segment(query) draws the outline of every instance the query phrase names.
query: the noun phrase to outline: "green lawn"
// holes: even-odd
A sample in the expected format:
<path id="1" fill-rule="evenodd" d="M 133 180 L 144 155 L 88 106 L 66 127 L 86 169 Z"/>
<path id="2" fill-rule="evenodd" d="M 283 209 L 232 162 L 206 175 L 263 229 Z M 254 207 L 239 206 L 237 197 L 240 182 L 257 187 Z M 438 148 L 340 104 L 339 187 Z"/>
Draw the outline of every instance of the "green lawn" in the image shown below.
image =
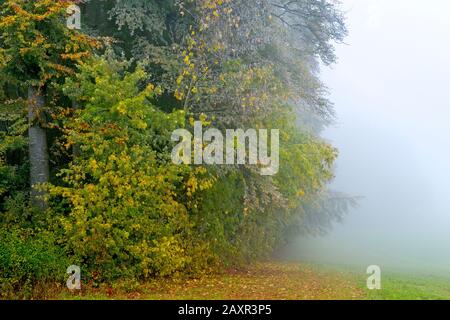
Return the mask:
<path id="1" fill-rule="evenodd" d="M 450 300 L 450 279 L 433 276 L 416 276 L 390 273 L 383 275 L 382 286 L 382 290 L 368 291 L 367 295 L 368 299 L 377 300 Z"/>
<path id="2" fill-rule="evenodd" d="M 405 272 L 382 270 L 382 277 L 381 290 L 367 290 L 367 276 L 363 267 L 358 268 L 343 266 L 320 265 L 316 267 L 323 272 L 334 273 L 340 273 L 352 279 L 364 293 L 364 298 L 370 300 L 450 300 L 450 270 L 449 277 L 413 272 Z"/>

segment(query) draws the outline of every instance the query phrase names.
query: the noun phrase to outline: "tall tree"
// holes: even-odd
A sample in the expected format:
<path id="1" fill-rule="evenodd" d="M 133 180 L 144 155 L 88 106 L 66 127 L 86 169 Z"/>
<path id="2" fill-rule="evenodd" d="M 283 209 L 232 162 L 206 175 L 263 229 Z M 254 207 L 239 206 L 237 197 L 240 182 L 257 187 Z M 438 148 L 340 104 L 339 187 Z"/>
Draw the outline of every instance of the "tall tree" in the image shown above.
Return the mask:
<path id="1" fill-rule="evenodd" d="M 154 82 L 166 89 L 164 97 L 176 97 L 165 101 L 167 105 L 185 109 L 195 117 L 207 115 L 216 127 L 225 128 L 260 127 L 284 129 L 286 139 L 282 143 L 290 152 L 284 153 L 283 169 L 278 178 L 262 178 L 251 167 L 241 166 L 227 169 L 239 172 L 244 182 L 244 209 L 259 215 L 257 219 L 259 224 L 286 225 L 288 220 L 279 213 L 275 222 L 269 219 L 275 216 L 267 213 L 272 210 L 277 212 L 290 211 L 286 216 L 305 212 L 298 209 L 322 194 L 332 176 L 330 170 L 337 151 L 319 138 L 320 129 L 333 120 L 333 107 L 326 97 L 326 89 L 319 79 L 318 66 L 320 62 L 327 64 L 335 62 L 334 42 L 342 42 L 347 33 L 343 17 L 336 0 L 254 0 L 190 0 L 169 1 L 165 7 L 157 0 L 137 0 L 126 2 L 115 0 L 89 0 L 91 10 L 86 11 L 86 15 L 102 15 L 111 19 L 107 25 L 93 25 L 101 35 L 118 36 L 117 50 L 146 64 Z M 230 171 L 218 167 L 219 175 L 228 176 Z M 103 11 L 92 7 L 96 3 L 105 4 Z M 297 127 L 290 121 L 297 116 Z M 152 26 L 158 26 L 159 32 L 153 32 Z M 272 236 L 267 229 L 268 238 Z"/>
<path id="2" fill-rule="evenodd" d="M 23 116 L 28 117 L 29 125 L 29 144 L 30 178 L 32 203 L 44 209 L 45 203 L 37 189 L 37 185 L 48 182 L 49 178 L 49 157 L 47 147 L 46 118 L 56 101 L 50 99 L 54 94 L 56 84 L 73 73 L 74 67 L 89 55 L 92 47 L 96 46 L 96 42 L 86 36 L 66 27 L 65 19 L 68 7 L 74 3 L 70 1 L 40 0 L 33 1 L 21 0 L 2 0 L 0 4 L 0 76 L 3 90 L 0 113 L 12 104 L 11 100 L 15 100 L 17 108 L 22 108 Z"/>
<path id="3" fill-rule="evenodd" d="M 42 199 L 43 193 L 38 191 L 37 186 L 49 182 L 49 158 L 47 142 L 47 135 L 45 127 L 45 121 L 43 115 L 42 116 L 45 103 L 43 95 L 34 87 L 30 85 L 28 95 L 28 111 L 29 127 L 28 131 L 29 139 L 30 178 L 31 192 L 31 202 L 33 206 L 40 207 L 41 209 L 45 209 L 45 203 Z"/>

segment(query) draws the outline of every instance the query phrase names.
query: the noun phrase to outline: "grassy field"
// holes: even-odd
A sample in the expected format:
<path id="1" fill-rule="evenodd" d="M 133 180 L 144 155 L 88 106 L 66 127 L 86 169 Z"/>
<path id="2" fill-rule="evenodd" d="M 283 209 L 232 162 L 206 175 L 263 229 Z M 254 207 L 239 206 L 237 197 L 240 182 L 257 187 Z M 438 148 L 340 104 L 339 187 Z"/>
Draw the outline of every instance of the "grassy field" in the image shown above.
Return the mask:
<path id="1" fill-rule="evenodd" d="M 422 276 L 418 275 L 416 276 L 388 273 L 383 277 L 382 290 L 371 291 L 367 293 L 368 299 L 377 300 L 450 300 L 450 279 L 433 276 Z"/>
<path id="2" fill-rule="evenodd" d="M 372 291 L 367 290 L 366 285 L 367 275 L 362 272 L 348 271 L 344 268 L 329 267 L 295 263 L 261 263 L 244 270 L 230 270 L 221 275 L 209 276 L 199 279 L 186 280 L 156 281 L 144 285 L 125 283 L 114 286 L 95 289 L 91 288 L 84 288 L 81 292 L 74 294 L 64 290 L 53 298 L 58 299 L 128 299 L 173 300 L 289 300 L 367 300 L 404 299 L 408 300 L 427 299 L 450 299 L 450 279 L 441 278 L 432 276 L 415 276 L 390 273 L 383 274 L 382 290 Z"/>

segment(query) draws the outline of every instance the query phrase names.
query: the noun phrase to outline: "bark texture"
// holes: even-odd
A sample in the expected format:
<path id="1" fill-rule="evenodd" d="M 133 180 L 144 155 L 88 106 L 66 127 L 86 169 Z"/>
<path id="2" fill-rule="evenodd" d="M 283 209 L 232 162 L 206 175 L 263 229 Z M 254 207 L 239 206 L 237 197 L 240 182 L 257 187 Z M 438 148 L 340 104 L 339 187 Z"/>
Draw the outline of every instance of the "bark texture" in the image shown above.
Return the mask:
<path id="1" fill-rule="evenodd" d="M 46 203 L 43 197 L 45 195 L 43 191 L 38 191 L 38 185 L 49 182 L 49 159 L 47 141 L 47 134 L 46 129 L 41 125 L 44 123 L 43 110 L 45 102 L 43 95 L 34 87 L 30 87 L 28 92 L 29 132 L 29 147 L 30 169 L 31 199 L 31 204 L 36 207 L 43 209 L 46 209 Z"/>

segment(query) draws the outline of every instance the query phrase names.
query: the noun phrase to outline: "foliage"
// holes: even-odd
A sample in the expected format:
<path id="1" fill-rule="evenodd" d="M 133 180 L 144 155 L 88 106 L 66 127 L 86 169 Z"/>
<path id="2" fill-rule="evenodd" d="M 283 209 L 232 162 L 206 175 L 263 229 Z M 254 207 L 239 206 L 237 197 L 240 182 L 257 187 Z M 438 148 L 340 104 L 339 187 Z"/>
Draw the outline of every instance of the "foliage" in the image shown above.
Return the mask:
<path id="1" fill-rule="evenodd" d="M 51 235 L 37 237 L 32 235 L 25 235 L 14 229 L 8 229 L 0 228 L 0 298 L 29 298 L 37 295 L 36 289 L 40 286 L 56 283 L 64 283 L 66 269 L 70 264 L 68 260 L 52 240 Z"/>
<path id="2" fill-rule="evenodd" d="M 174 165 L 170 161 L 170 133 L 184 123 L 184 112 L 166 114 L 156 109 L 151 101 L 159 90 L 149 83 L 140 90 L 146 75 L 140 68 L 131 73 L 126 72 L 124 64 L 98 59 L 89 64 L 82 66 L 76 80 L 68 82 L 64 87 L 65 92 L 76 99 L 84 108 L 62 118 L 66 141 L 63 145 L 68 150 L 75 144 L 78 149 L 78 155 L 60 175 L 64 185 L 50 187 L 53 203 L 68 203 L 68 213 L 53 212 L 62 228 L 61 238 L 68 251 L 73 253 L 80 265 L 92 267 L 92 271 L 102 272 L 99 277 L 108 278 L 124 275 L 142 277 L 171 275 L 184 269 L 190 261 L 186 246 L 190 223 L 188 213 L 191 198 L 195 193 L 193 182 L 200 190 L 208 187 L 208 181 L 197 177 L 201 171 Z"/>
<path id="3" fill-rule="evenodd" d="M 85 57 L 89 56 L 92 48 L 97 46 L 96 41 L 81 33 L 68 29 L 62 18 L 66 15 L 66 11 L 71 2 L 67 1 L 39 0 L 35 1 L 17 0 L 4 0 L 0 5 L 1 16 L 0 23 L 0 56 L 2 75 L 6 77 L 16 85 L 32 85 L 41 87 L 56 78 L 61 78 L 73 73 L 75 65 L 81 62 Z"/>
<path id="4" fill-rule="evenodd" d="M 0 138 L 0 210 L 14 199 L 21 198 L 24 203 L 28 202 L 28 197 L 30 180 L 30 164 L 35 164 L 41 160 L 28 156 L 28 147 L 31 141 L 27 135 L 28 125 L 35 125 L 46 129 L 48 115 L 52 113 L 60 98 L 58 93 L 55 89 L 55 85 L 63 82 L 65 78 L 74 74 L 76 65 L 83 62 L 100 43 L 80 32 L 68 29 L 65 22 L 66 10 L 73 2 L 48 0 L 27 1 L 23 0 L 14 1 L 10 0 L 1 0 L 0 5 Z M 33 87 L 39 96 L 45 96 L 47 101 L 43 108 L 31 107 L 34 103 L 34 97 L 28 97 L 28 90 Z M 45 154 L 46 149 L 40 153 Z"/>
<path id="5" fill-rule="evenodd" d="M 1 140 L 0 147 L 0 211 L 2 207 L 3 200 L 13 196 L 17 192 L 26 189 L 27 176 L 28 172 L 27 168 L 27 164 L 23 159 L 24 157 L 21 151 L 26 145 L 26 140 L 23 136 L 26 127 L 22 122 L 18 121 L 13 125 L 8 125 L 5 131 L 0 131 L 0 136 Z"/>
<path id="6" fill-rule="evenodd" d="M 319 59 L 326 64 L 335 61 L 332 41 L 342 41 L 346 33 L 343 17 L 334 1 L 302 0 L 291 1 L 201 0 L 166 1 L 154 0 L 92 0 L 83 2 L 83 33 L 67 29 L 63 23 L 69 1 L 43 0 L 3 0 L 0 6 L 0 226 L 19 230 L 9 236 L 32 235 L 34 239 L 49 239 L 48 259 L 62 249 L 72 262 L 82 267 L 88 279 L 96 283 L 126 278 L 141 280 L 161 276 L 196 275 L 265 258 L 300 232 L 321 232 L 347 212 L 346 199 L 331 204 L 327 186 L 332 177 L 337 150 L 320 138 L 320 131 L 333 120 L 333 109 L 318 75 Z M 248 128 L 280 129 L 280 172 L 275 177 L 263 177 L 253 166 L 178 166 L 171 163 L 172 131 L 181 128 L 191 129 L 196 117 L 219 129 Z M 34 159 L 27 154 L 29 120 L 24 112 L 26 90 L 30 86 L 37 86 L 47 99 L 44 115 L 51 153 L 51 182 L 46 186 L 48 193 L 48 210 L 37 211 L 29 208 L 29 167 Z M 102 55 L 92 55 L 99 43 L 88 35 L 107 36 L 109 45 Z M 30 251 L 40 247 L 41 240 L 30 241 Z M 18 281 L 29 281 L 25 273 Z M 27 247 L 19 242 L 18 251 Z"/>

